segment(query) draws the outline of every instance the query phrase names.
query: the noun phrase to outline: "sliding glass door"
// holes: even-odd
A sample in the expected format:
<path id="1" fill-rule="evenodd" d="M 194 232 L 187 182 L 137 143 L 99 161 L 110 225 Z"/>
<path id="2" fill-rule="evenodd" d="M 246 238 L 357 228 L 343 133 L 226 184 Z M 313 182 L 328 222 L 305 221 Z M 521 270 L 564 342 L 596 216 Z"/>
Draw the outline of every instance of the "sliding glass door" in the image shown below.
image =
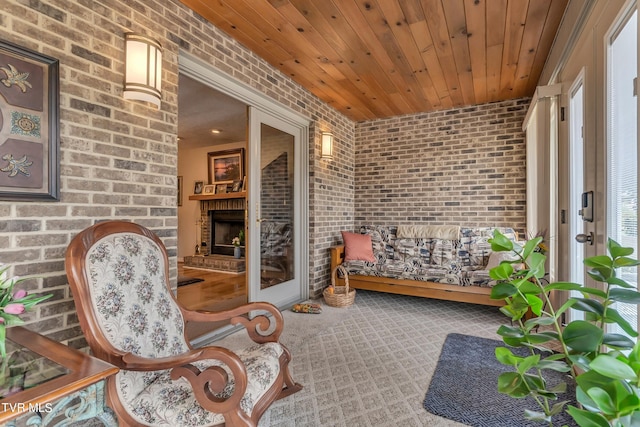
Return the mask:
<path id="1" fill-rule="evenodd" d="M 302 242 L 301 203 L 302 198 L 300 169 L 302 132 L 301 128 L 255 108 L 251 108 L 250 112 L 249 197 L 249 301 L 267 301 L 281 307 L 303 299 L 301 267 Z"/>

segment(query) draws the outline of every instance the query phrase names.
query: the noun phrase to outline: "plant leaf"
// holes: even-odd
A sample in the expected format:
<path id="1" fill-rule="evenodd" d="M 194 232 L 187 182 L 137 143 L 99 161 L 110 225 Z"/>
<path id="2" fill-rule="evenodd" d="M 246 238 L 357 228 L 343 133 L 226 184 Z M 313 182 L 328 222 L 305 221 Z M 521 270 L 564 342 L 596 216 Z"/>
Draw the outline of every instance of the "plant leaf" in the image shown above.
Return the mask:
<path id="1" fill-rule="evenodd" d="M 551 422 L 551 416 L 547 416 L 544 412 L 534 411 L 525 408 L 524 413 L 524 418 L 531 421 L 542 422 L 544 422 L 550 424 Z"/>
<path id="2" fill-rule="evenodd" d="M 529 256 L 533 253 L 536 248 L 543 239 L 543 238 L 539 236 L 540 237 L 533 238 L 527 241 L 524 246 L 523 249 L 522 253 L 522 257 L 524 260 L 528 260 Z"/>
<path id="3" fill-rule="evenodd" d="M 552 317 L 548 317 L 545 316 L 541 317 L 535 317 L 525 321 L 525 327 L 529 330 L 537 325 L 544 326 L 552 325 L 555 324 L 555 319 Z"/>
<path id="4" fill-rule="evenodd" d="M 587 390 L 587 393 L 596 404 L 600 410 L 604 413 L 608 415 L 615 415 L 616 411 L 615 405 L 612 400 L 608 393 L 604 390 L 598 387 L 594 387 Z"/>
<path id="5" fill-rule="evenodd" d="M 504 299 L 511 296 L 515 295 L 518 291 L 516 287 L 510 283 L 498 283 L 492 287 L 490 295 L 491 299 Z"/>
<path id="6" fill-rule="evenodd" d="M 610 427 L 610 425 L 606 418 L 600 414 L 594 413 L 571 406 L 567 410 L 574 420 L 582 427 Z"/>
<path id="7" fill-rule="evenodd" d="M 601 267 L 605 267 L 610 269 L 613 265 L 613 260 L 609 256 L 605 255 L 598 255 L 600 256 L 595 256 L 584 259 L 584 263 L 587 267 L 596 268 Z"/>
<path id="8" fill-rule="evenodd" d="M 614 289 L 610 289 L 609 294 L 610 299 L 615 300 L 613 301 L 623 302 L 631 304 L 640 304 L 640 293 L 634 290 L 617 288 L 612 288 Z"/>
<path id="9" fill-rule="evenodd" d="M 578 283 L 566 282 L 554 282 L 544 287 L 544 292 L 548 292 L 552 290 L 563 290 L 568 291 L 575 290 L 579 290 L 583 288 L 583 285 L 577 284 Z"/>
<path id="10" fill-rule="evenodd" d="M 530 369 L 536 365 L 540 360 L 540 356 L 539 354 L 535 354 L 527 357 L 522 360 L 520 364 L 518 364 L 517 369 L 520 374 L 524 374 Z"/>
<path id="11" fill-rule="evenodd" d="M 495 355 L 497 360 L 501 363 L 508 366 L 515 366 L 519 363 L 522 358 L 514 355 L 508 348 L 504 347 L 497 347 L 495 350 Z"/>
<path id="12" fill-rule="evenodd" d="M 610 253 L 611 257 L 616 258 L 627 256 L 633 254 L 634 249 L 630 247 L 622 247 L 619 243 L 612 239 L 608 237 L 607 245 L 609 253 Z"/>
<path id="13" fill-rule="evenodd" d="M 635 288 L 635 286 L 628 283 L 622 279 L 615 277 L 611 277 L 606 280 L 606 283 L 619 286 L 625 288 Z"/>
<path id="14" fill-rule="evenodd" d="M 625 257 L 621 257 L 614 260 L 613 266 L 614 268 L 627 267 L 635 266 L 640 265 L 640 261 L 631 258 Z"/>
<path id="15" fill-rule="evenodd" d="M 533 294 L 537 295 L 543 292 L 543 288 L 539 285 L 529 280 L 521 279 L 523 280 L 514 283 L 518 290 L 520 292 L 524 294 Z"/>
<path id="16" fill-rule="evenodd" d="M 621 316 L 618 311 L 610 307 L 606 311 L 605 321 L 613 323 L 617 323 L 620 328 L 631 337 L 638 337 L 638 332 L 630 325 L 628 321 Z"/>
<path id="17" fill-rule="evenodd" d="M 539 279 L 543 278 L 545 275 L 545 266 L 546 256 L 538 252 L 534 252 L 529 256 L 528 261 L 529 268 L 532 272 L 535 277 Z"/>
<path id="18" fill-rule="evenodd" d="M 622 349 L 629 349 L 634 346 L 635 342 L 626 336 L 627 335 L 609 333 L 605 333 L 603 340 L 603 344 L 613 348 Z"/>
<path id="19" fill-rule="evenodd" d="M 573 305 L 573 309 L 581 311 L 594 313 L 600 316 L 604 315 L 604 307 L 601 302 L 594 299 L 584 298 L 574 298 L 577 302 Z"/>
<path id="20" fill-rule="evenodd" d="M 535 295 L 528 294 L 527 293 L 526 298 L 532 311 L 535 315 L 539 316 L 541 315 L 541 311 L 544 304 L 542 300 L 542 299 Z"/>
<path id="21" fill-rule="evenodd" d="M 520 328 L 511 326 L 503 325 L 502 325 L 498 328 L 497 332 L 500 336 L 505 337 L 524 337 L 524 333 L 522 332 Z"/>
<path id="22" fill-rule="evenodd" d="M 565 344 L 575 351 L 582 352 L 589 352 L 596 351 L 601 344 L 604 332 L 600 328 L 588 322 L 580 320 L 576 320 L 569 323 L 565 328 L 562 334 Z"/>
<path id="23" fill-rule="evenodd" d="M 512 397 L 517 398 L 521 398 L 526 396 L 530 393 L 527 388 L 519 374 L 515 372 L 507 372 L 499 375 L 498 380 L 498 391 L 501 393 L 506 394 Z"/>
<path id="24" fill-rule="evenodd" d="M 544 359 L 539 362 L 537 366 L 541 369 L 548 369 L 559 372 L 569 372 L 571 369 L 569 365 L 563 361 L 549 361 L 548 359 Z"/>
<path id="25" fill-rule="evenodd" d="M 502 234 L 496 229 L 494 229 L 493 238 L 488 240 L 491 245 L 491 249 L 496 252 L 513 251 L 513 242 Z"/>
<path id="26" fill-rule="evenodd" d="M 509 280 L 513 272 L 513 268 L 511 264 L 507 263 L 500 263 L 499 265 L 491 269 L 490 269 L 489 273 L 490 277 L 496 280 L 501 280 L 505 281 Z"/>
<path id="27" fill-rule="evenodd" d="M 599 354 L 590 364 L 591 369 L 592 369 L 600 374 L 613 379 L 637 381 L 638 377 L 631 367 L 630 367 L 624 362 L 606 354 Z"/>

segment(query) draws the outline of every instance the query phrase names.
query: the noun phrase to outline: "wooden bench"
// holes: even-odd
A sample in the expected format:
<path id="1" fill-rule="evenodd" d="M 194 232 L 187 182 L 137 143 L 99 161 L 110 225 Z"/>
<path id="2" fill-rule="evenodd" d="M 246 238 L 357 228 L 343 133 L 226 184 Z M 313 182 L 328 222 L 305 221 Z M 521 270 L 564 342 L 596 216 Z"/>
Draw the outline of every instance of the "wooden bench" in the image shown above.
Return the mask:
<path id="1" fill-rule="evenodd" d="M 398 294 L 477 304 L 492 306 L 504 306 L 504 300 L 494 300 L 490 298 L 491 287 L 464 286 L 406 279 L 400 279 L 377 276 L 355 275 L 349 275 L 349 284 L 352 288 Z M 344 261 L 344 245 L 330 247 L 331 263 L 331 272 Z M 344 279 L 337 278 L 336 285 L 344 286 Z"/>

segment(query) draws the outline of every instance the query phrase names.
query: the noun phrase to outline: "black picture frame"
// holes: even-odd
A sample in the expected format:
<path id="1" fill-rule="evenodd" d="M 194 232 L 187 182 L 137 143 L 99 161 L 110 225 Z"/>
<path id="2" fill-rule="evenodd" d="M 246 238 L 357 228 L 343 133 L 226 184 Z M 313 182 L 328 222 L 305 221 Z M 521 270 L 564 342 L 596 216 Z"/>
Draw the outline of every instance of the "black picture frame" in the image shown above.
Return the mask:
<path id="1" fill-rule="evenodd" d="M 204 181 L 195 181 L 194 186 L 194 195 L 198 195 L 202 194 L 204 185 Z"/>
<path id="2" fill-rule="evenodd" d="M 0 108 L 0 157 L 0 200 L 15 201 L 60 201 L 60 174 L 59 170 L 60 144 L 60 127 L 59 60 L 0 39 L 0 95 L 4 102 Z"/>

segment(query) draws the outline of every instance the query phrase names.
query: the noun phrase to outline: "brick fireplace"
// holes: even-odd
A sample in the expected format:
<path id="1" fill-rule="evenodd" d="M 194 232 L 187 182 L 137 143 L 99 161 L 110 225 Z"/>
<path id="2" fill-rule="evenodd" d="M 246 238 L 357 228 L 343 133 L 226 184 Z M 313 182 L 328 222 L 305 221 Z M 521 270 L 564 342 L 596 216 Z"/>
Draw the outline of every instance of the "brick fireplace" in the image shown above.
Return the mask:
<path id="1" fill-rule="evenodd" d="M 245 230 L 245 200 L 243 196 L 235 197 L 230 194 L 227 198 L 206 200 L 200 200 L 201 238 L 200 242 L 206 243 L 205 257 L 199 256 L 184 256 L 185 266 L 189 266 L 235 272 L 245 272 L 244 245 L 242 250 L 243 259 L 233 259 L 234 248 L 232 244 L 232 239 L 239 235 L 240 231 Z"/>

